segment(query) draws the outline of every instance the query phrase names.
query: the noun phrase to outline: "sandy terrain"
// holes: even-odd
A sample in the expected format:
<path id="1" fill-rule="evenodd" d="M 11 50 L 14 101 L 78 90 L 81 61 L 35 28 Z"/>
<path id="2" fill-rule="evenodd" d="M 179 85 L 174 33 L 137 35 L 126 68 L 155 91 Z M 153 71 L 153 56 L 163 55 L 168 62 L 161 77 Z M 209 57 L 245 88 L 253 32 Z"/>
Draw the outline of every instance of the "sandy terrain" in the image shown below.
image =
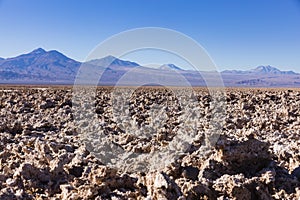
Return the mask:
<path id="1" fill-rule="evenodd" d="M 195 102 L 189 107 L 199 115 L 195 124 L 194 139 L 174 161 L 160 170 L 134 170 L 112 167 L 105 159 L 112 151 L 93 146 L 92 142 L 98 140 L 92 135 L 82 137 L 83 133 L 88 132 L 91 124 L 97 128 L 95 133 L 101 134 L 125 151 L 145 155 L 163 148 L 177 138 L 180 128 L 185 128 L 190 118 L 181 101 L 175 98 L 173 92 L 162 88 L 145 87 L 133 93 L 129 99 L 129 114 L 132 128 L 120 125 L 113 110 L 114 105 L 111 96 L 112 87 L 98 87 L 95 108 L 86 107 L 95 111 L 97 123 L 82 120 L 83 116 L 76 118 L 73 114 L 74 108 L 85 108 L 85 102 L 80 102 L 76 105 L 72 104 L 72 88 L 65 86 L 47 87 L 33 86 L 29 87 L 2 86 L 0 92 L 0 199 L 182 199 L 300 199 L 300 189 L 300 91 L 296 89 L 227 89 L 224 99 L 226 109 L 220 113 L 213 111 L 212 100 L 206 89 L 195 88 Z M 131 131 L 145 128 L 156 124 L 151 111 L 157 105 L 165 111 L 165 124 L 157 129 L 154 134 L 147 137 L 136 135 Z M 211 121 L 214 117 L 223 125 L 219 128 L 217 140 L 209 150 L 204 152 L 202 147 L 208 144 L 207 136 L 211 134 Z M 185 88 L 177 88 L 178 92 Z M 152 161 L 147 164 L 154 165 Z"/>

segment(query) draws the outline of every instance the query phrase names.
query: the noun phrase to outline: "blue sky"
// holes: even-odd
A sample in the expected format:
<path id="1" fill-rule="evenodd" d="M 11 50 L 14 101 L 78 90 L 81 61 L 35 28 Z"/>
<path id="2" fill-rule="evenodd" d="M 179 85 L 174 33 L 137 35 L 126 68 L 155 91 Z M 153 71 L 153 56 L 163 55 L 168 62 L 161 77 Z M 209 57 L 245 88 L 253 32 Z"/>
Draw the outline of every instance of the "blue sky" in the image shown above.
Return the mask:
<path id="1" fill-rule="evenodd" d="M 300 1 L 296 0 L 189 0 L 129 0 L 125 1 L 119 0 L 91 0 L 87 1 L 67 0 L 0 0 L 0 57 L 11 57 L 28 52 L 36 48 L 41 47 L 47 50 L 54 49 L 61 51 L 66 55 L 80 61 L 84 60 L 89 53 L 103 40 L 117 33 L 130 29 L 142 27 L 161 27 L 173 29 L 191 37 L 204 47 L 216 63 L 219 69 L 249 69 L 261 65 L 271 65 L 282 69 L 300 71 Z M 148 62 L 137 56 L 132 56 L 133 61 L 143 63 Z M 161 62 L 173 63 L 173 59 L 167 58 Z"/>

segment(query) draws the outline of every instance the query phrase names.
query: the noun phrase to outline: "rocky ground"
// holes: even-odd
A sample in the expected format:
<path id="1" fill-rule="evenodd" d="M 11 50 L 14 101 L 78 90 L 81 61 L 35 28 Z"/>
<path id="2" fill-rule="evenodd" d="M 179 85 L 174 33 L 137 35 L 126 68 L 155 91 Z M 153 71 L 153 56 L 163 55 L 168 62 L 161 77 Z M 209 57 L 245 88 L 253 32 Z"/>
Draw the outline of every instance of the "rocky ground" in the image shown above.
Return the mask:
<path id="1" fill-rule="evenodd" d="M 159 170 L 133 170 L 114 167 L 104 158 L 111 152 L 104 148 L 96 150 L 91 141 L 96 140 L 94 135 L 83 136 L 93 123 L 94 130 L 120 147 L 123 151 L 146 155 L 158 150 L 176 140 L 179 130 L 187 124 L 192 117 L 191 113 L 187 113 L 180 99 L 176 98 L 172 91 L 162 88 L 141 88 L 129 97 L 128 113 L 130 126 L 119 123 L 113 108 L 112 88 L 98 88 L 96 96 L 96 106 L 89 108 L 85 102 L 72 102 L 72 88 L 54 87 L 43 88 L 29 87 L 3 87 L 0 91 L 0 199 L 182 199 L 300 199 L 300 140 L 300 91 L 283 89 L 227 89 L 223 98 L 225 109 L 221 111 L 214 110 L 212 97 L 207 90 L 199 88 L 195 89 L 195 101 L 189 109 L 195 111 L 197 118 L 194 129 L 188 129 L 195 132 L 194 139 L 175 160 Z M 157 124 L 153 118 L 162 115 L 150 113 L 154 106 L 158 106 L 165 112 L 163 126 L 158 128 L 154 134 L 145 138 L 132 132 L 141 128 L 146 134 L 146 129 Z M 204 153 L 203 148 L 208 142 L 206 136 L 211 134 L 211 121 L 215 116 L 220 124 L 217 139 L 210 149 Z M 97 123 L 82 120 L 85 115 L 74 116 L 74 108 L 85 108 L 95 110 Z M 148 161 L 149 166 L 154 163 Z"/>

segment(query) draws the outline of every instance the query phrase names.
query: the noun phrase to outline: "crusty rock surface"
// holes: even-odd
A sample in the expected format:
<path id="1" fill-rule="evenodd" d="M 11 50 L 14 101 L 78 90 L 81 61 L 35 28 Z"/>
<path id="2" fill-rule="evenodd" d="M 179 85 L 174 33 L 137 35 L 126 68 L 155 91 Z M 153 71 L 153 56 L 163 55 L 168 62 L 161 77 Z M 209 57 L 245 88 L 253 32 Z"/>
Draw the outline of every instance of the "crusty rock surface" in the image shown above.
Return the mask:
<path id="1" fill-rule="evenodd" d="M 207 143 L 205 136 L 210 134 L 209 121 L 212 117 L 211 97 L 206 89 L 195 88 L 196 103 L 191 106 L 194 113 L 184 113 L 183 106 L 170 90 L 163 88 L 141 88 L 134 92 L 129 100 L 128 111 L 132 121 L 125 121 L 129 124 L 123 127 L 114 116 L 111 87 L 98 87 L 96 95 L 96 104 L 91 109 L 86 102 L 80 102 L 78 106 L 94 110 L 98 122 L 92 126 L 98 131 L 84 139 L 90 139 L 84 142 L 81 134 L 90 130 L 89 122 L 76 123 L 87 116 L 81 115 L 74 121 L 74 101 L 72 104 L 72 88 L 65 87 L 2 87 L 0 93 L 0 199 L 150 199 L 178 199 L 182 200 L 203 199 L 300 199 L 300 90 L 268 89 L 227 89 L 225 98 L 226 108 L 223 117 L 218 111 L 213 114 L 223 120 L 220 130 L 220 134 L 210 151 L 203 153 L 202 147 Z M 123 169 L 107 165 L 107 161 L 93 153 L 97 134 L 101 134 L 125 151 L 141 154 L 148 154 L 168 144 L 175 139 L 180 127 L 193 122 L 189 130 L 195 132 L 195 139 L 189 143 L 184 152 L 161 170 L 139 171 L 130 172 Z M 146 135 L 152 132 L 150 128 L 155 126 L 154 116 L 163 117 L 156 113 L 151 113 L 155 105 L 164 111 L 165 125 L 158 130 L 155 135 Z M 132 133 L 142 127 L 147 138 Z M 99 153 L 112 154 L 105 147 L 97 149 Z M 201 116 L 189 122 L 186 118 L 193 119 L 194 114 Z"/>

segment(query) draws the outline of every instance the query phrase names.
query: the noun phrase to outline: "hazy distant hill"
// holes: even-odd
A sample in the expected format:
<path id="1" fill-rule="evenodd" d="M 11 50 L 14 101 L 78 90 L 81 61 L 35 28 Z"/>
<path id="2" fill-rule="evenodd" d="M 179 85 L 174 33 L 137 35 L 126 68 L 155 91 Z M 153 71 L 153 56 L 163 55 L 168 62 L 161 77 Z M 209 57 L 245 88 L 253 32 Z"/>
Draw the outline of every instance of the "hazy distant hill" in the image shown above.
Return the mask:
<path id="1" fill-rule="evenodd" d="M 169 69 L 174 70 L 183 70 L 181 68 L 173 64 L 165 64 L 161 66 L 160 65 L 159 69 L 164 70 L 171 70 Z"/>
<path id="2" fill-rule="evenodd" d="M 90 75 L 102 76 L 100 80 L 100 84 L 105 85 L 113 85 L 119 82 L 120 78 L 127 78 L 124 83 L 127 85 L 137 85 L 141 83 L 145 80 L 151 80 L 155 83 L 156 79 L 165 81 L 171 85 L 180 85 L 188 81 L 191 85 L 198 86 L 202 86 L 206 85 L 203 76 L 212 83 L 218 75 L 216 72 L 199 72 L 191 70 L 185 70 L 173 64 L 165 64 L 156 69 L 141 66 L 137 63 L 129 61 L 125 61 L 112 56 L 96 59 L 83 63 L 77 61 L 70 58 L 55 50 L 49 51 L 39 48 L 27 54 L 24 54 L 16 57 L 4 59 L 0 59 L 0 83 L 26 83 L 30 84 L 34 83 L 55 84 L 73 84 L 79 68 L 82 64 L 89 69 L 86 79 L 89 79 Z M 250 70 L 226 70 L 221 72 L 223 81 L 226 86 L 277 87 L 296 87 L 300 86 L 300 74 L 290 71 L 283 71 L 271 66 L 259 66 Z"/>
<path id="3" fill-rule="evenodd" d="M 103 58 L 97 59 L 96 59 L 86 62 L 86 63 L 98 66 L 109 66 L 111 68 L 120 66 L 125 67 L 130 67 L 128 68 L 135 67 L 139 66 L 140 65 L 134 62 L 128 61 L 126 61 L 122 60 L 110 55 Z"/>
<path id="4" fill-rule="evenodd" d="M 259 66 L 253 69 L 249 70 L 241 71 L 243 70 L 227 70 L 220 72 L 224 74 L 226 73 L 229 74 L 257 74 L 262 75 L 271 74 L 288 75 L 296 75 L 298 74 L 292 71 L 282 71 L 274 67 L 267 65 L 269 66 Z"/>
<path id="5" fill-rule="evenodd" d="M 296 73 L 292 71 L 282 71 L 274 67 L 270 66 L 259 66 L 255 68 L 254 69 L 242 71 L 243 70 L 226 70 L 221 72 L 225 85 L 230 86 L 247 86 L 268 87 L 296 87 L 300 86 L 299 82 L 300 74 Z"/>

